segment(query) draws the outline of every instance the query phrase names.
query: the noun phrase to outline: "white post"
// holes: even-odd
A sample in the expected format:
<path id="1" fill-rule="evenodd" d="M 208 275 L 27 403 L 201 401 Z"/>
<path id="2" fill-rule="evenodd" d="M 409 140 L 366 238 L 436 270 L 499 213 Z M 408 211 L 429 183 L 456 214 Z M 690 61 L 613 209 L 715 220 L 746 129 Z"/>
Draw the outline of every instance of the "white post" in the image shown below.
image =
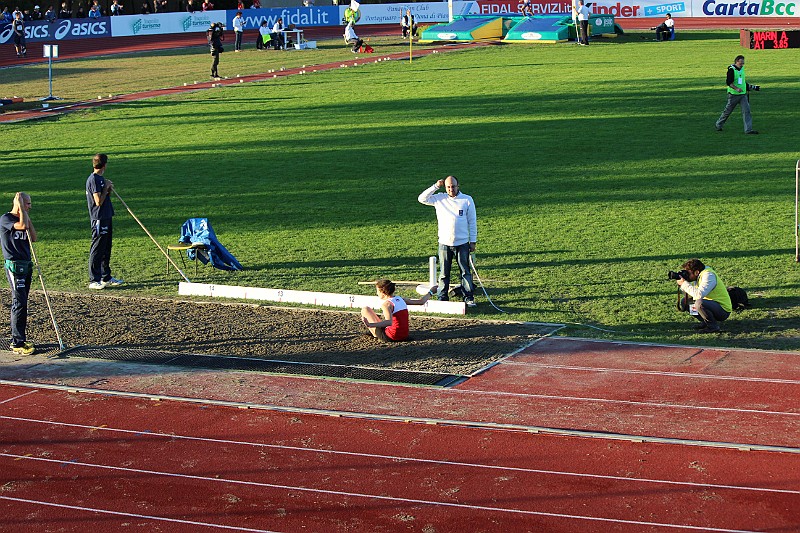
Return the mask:
<path id="1" fill-rule="evenodd" d="M 453 10 L 453 0 L 448 0 L 448 6 L 449 22 L 452 23 L 454 19 Z"/>
<path id="2" fill-rule="evenodd" d="M 49 90 L 49 95 L 46 97 L 40 99 L 40 101 L 44 101 L 59 100 L 60 98 L 53 95 L 52 86 L 53 79 L 52 72 L 52 64 L 53 58 L 58 58 L 58 45 L 43 45 L 43 53 L 44 57 L 48 58 L 48 68 Z"/>
<path id="3" fill-rule="evenodd" d="M 798 198 L 800 195 L 800 160 L 798 160 L 796 166 L 796 186 L 795 209 L 795 227 L 796 249 L 795 261 L 800 263 L 800 220 L 798 220 Z"/>
<path id="4" fill-rule="evenodd" d="M 431 287 L 437 284 L 437 272 L 436 274 L 437 266 L 437 257 L 433 256 L 429 256 L 429 286 Z"/>

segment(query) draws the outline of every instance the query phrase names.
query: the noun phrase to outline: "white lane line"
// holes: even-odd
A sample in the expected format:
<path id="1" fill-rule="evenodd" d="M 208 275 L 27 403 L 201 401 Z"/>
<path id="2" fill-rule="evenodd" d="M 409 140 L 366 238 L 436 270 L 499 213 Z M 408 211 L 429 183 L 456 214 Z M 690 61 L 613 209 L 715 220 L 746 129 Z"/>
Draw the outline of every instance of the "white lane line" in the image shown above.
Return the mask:
<path id="1" fill-rule="evenodd" d="M 465 504 L 449 502 L 341 491 L 249 481 L 237 480 L 157 471 L 96 464 L 17 455 L 0 453 L 0 456 L 22 459 L 64 464 L 71 466 L 81 466 L 140 474 L 144 474 L 202 481 L 206 481 L 284 490 L 293 490 L 302 492 L 378 500 L 412 504 L 420 504 L 465 509 L 550 517 L 646 526 L 728 533 L 757 533 L 747 530 L 736 530 L 654 522 L 649 522 L 580 515 L 576 515 L 519 509 Z"/>
<path id="2" fill-rule="evenodd" d="M 785 379 L 719 375 L 703 374 L 697 374 L 685 372 L 652 371 L 644 370 L 625 369 L 601 367 L 589 367 L 549 364 L 518 361 L 503 361 L 501 364 L 515 366 L 531 366 L 544 368 L 561 369 L 592 372 L 601 372 L 664 376 L 705 379 L 736 381 L 773 383 L 780 384 L 790 384 L 795 385 L 800 384 L 800 380 L 791 380 Z"/>
<path id="3" fill-rule="evenodd" d="M 751 409 L 745 409 L 726 407 L 700 406 L 692 405 L 636 401 L 602 398 L 571 396 L 549 395 L 542 394 L 507 392 L 508 391 L 492 391 L 465 389 L 450 389 L 447 391 L 443 391 L 442 394 L 449 392 L 457 392 L 465 394 L 470 394 L 488 396 L 500 396 L 574 401 L 629 405 L 664 408 L 687 409 L 696 410 L 730 412 L 800 417 L 800 413 Z"/>
<path id="4" fill-rule="evenodd" d="M 0 499 L 23 503 L 84 511 L 107 514 L 118 516 L 129 517 L 183 524 L 195 525 L 215 528 L 258 533 L 278 533 L 274 531 L 234 526 L 187 520 L 176 519 L 164 517 L 131 513 L 121 512 L 103 509 L 69 505 L 43 501 L 5 496 L 0 495 Z"/>
<path id="5" fill-rule="evenodd" d="M 14 417 L 0 416 L 0 419 L 93 430 L 132 434 L 138 437 L 146 437 L 163 438 L 171 440 L 185 440 L 218 444 L 248 446 L 263 448 L 294 451 L 307 453 L 336 455 L 385 460 L 396 462 L 405 462 L 462 467 L 503 471 L 597 479 L 605 479 L 619 481 L 685 486 L 696 488 L 724 489 L 800 495 L 800 490 L 779 489 L 733 485 L 716 484 L 629 477 L 516 467 L 492 465 L 452 461 L 416 458 L 412 457 L 312 448 L 251 442 L 180 435 L 159 432 L 84 425 Z"/>
<path id="6" fill-rule="evenodd" d="M 32 390 L 18 395 L 12 398 L 7 399 L 2 401 L 0 401 L 0 404 L 3 404 L 8 403 L 28 395 L 38 392 L 38 390 Z"/>

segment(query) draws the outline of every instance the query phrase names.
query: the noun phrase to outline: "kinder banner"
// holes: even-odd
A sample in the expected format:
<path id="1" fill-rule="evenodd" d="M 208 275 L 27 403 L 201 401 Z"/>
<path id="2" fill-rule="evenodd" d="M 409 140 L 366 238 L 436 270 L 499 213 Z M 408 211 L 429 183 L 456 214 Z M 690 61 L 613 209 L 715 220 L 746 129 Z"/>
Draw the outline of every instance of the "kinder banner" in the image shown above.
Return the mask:
<path id="1" fill-rule="evenodd" d="M 333 26 L 340 25 L 342 17 L 338 6 L 326 6 L 324 7 L 303 7 L 256 9 L 247 9 L 242 12 L 245 29 L 258 29 L 263 21 L 267 21 L 270 28 L 274 25 L 278 18 L 282 18 L 284 27 L 293 24 L 301 28 L 319 26 Z M 237 10 L 227 10 L 226 29 L 232 29 L 232 21 L 236 14 Z"/>
<path id="2" fill-rule="evenodd" d="M 52 23 L 45 21 L 25 22 L 25 34 L 27 43 L 47 41 L 58 41 L 88 38 L 107 37 L 112 36 L 110 17 L 103 17 L 95 19 L 61 19 Z M 0 44 L 13 42 L 13 31 L 10 24 L 0 31 Z"/>
<path id="3" fill-rule="evenodd" d="M 207 30 L 212 22 L 225 22 L 226 11 L 222 10 L 190 13 L 186 12 L 164 13 L 145 15 L 127 15 L 111 17 L 111 28 L 112 36 L 116 37 L 127 36 L 203 32 Z"/>

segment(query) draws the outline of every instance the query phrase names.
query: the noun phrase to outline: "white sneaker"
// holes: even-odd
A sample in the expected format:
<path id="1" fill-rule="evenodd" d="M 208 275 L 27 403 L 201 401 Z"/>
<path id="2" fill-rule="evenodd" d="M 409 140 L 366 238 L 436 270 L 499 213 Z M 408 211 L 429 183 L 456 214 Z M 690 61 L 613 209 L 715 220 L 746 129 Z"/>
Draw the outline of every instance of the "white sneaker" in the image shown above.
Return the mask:
<path id="1" fill-rule="evenodd" d="M 101 281 L 99 282 L 91 282 L 88 286 L 89 289 L 100 290 L 104 289 L 106 284 Z"/>
<path id="2" fill-rule="evenodd" d="M 108 286 L 119 286 L 124 284 L 124 280 L 118 279 L 112 277 L 107 281 L 103 283 Z"/>

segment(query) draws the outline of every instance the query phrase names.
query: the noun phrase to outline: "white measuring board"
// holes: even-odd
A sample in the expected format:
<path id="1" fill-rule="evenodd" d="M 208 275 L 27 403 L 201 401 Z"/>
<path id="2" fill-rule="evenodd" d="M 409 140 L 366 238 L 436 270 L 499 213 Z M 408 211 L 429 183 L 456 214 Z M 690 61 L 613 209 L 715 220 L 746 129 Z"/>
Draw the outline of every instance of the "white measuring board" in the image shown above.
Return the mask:
<path id="1" fill-rule="evenodd" d="M 269 301 L 281 303 L 297 303 L 310 305 L 359 309 L 366 306 L 380 308 L 381 302 L 377 296 L 354 295 L 320 292 L 265 288 L 233 286 L 224 285 L 180 282 L 179 287 L 179 295 L 190 296 L 188 295 Z M 424 305 L 412 305 L 408 307 L 410 311 L 441 314 L 466 315 L 466 307 L 464 302 L 457 302 L 430 300 Z"/>

